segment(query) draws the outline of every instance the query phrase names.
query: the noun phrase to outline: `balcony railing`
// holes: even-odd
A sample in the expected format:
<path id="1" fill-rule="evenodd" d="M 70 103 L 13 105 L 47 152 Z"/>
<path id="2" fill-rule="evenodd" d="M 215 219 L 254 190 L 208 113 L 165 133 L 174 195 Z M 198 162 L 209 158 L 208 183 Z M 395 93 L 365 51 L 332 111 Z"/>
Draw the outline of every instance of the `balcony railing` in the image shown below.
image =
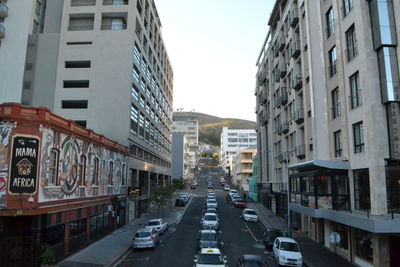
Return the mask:
<path id="1" fill-rule="evenodd" d="M 127 24 L 125 23 L 123 24 L 105 24 L 101 25 L 101 30 L 123 30 L 127 29 Z"/>
<path id="2" fill-rule="evenodd" d="M 299 9 L 295 8 L 291 11 L 289 18 L 289 22 L 290 26 L 294 28 L 297 24 L 299 20 L 298 10 Z"/>
<path id="3" fill-rule="evenodd" d="M 352 109 L 356 108 L 362 105 L 362 94 L 361 89 L 356 89 L 358 90 L 353 91 L 348 98 L 349 98 L 349 104 L 351 108 Z"/>
<path id="4" fill-rule="evenodd" d="M 0 39 L 3 38 L 4 38 L 5 34 L 5 29 L 4 25 L 0 23 Z"/>
<path id="5" fill-rule="evenodd" d="M 305 156 L 305 145 L 303 144 L 299 145 L 298 144 L 295 148 L 295 156 L 299 158 L 304 158 Z"/>
<path id="6" fill-rule="evenodd" d="M 286 64 L 281 64 L 280 66 L 280 70 L 279 75 L 280 73 L 280 78 L 284 78 L 285 77 L 287 73 L 287 69 Z"/>
<path id="7" fill-rule="evenodd" d="M 283 36 L 281 36 L 279 40 L 279 50 L 281 53 L 284 49 L 286 45 L 285 44 L 285 37 Z"/>
<path id="8" fill-rule="evenodd" d="M 288 133 L 289 129 L 289 123 L 287 122 L 285 122 L 281 124 L 280 127 L 282 133 L 284 134 Z"/>
<path id="9" fill-rule="evenodd" d="M 278 154 L 278 159 L 280 163 L 288 163 L 289 161 L 289 153 L 287 152 L 283 152 Z"/>
<path id="10" fill-rule="evenodd" d="M 347 58 L 347 62 L 351 61 L 354 57 L 356 57 L 358 53 L 357 46 L 357 41 L 354 41 L 353 43 L 349 45 L 347 49 L 345 51 Z"/>
<path id="11" fill-rule="evenodd" d="M 104 0 L 103 3 L 103 5 L 128 5 L 129 3 L 129 1 L 127 0 Z"/>
<path id="12" fill-rule="evenodd" d="M 302 75 L 303 74 L 299 73 L 289 82 L 291 83 L 291 87 L 296 90 L 298 90 L 302 87 L 303 79 Z"/>
<path id="13" fill-rule="evenodd" d="M 6 3 L 0 3 L 0 18 L 4 18 L 8 16 L 8 5 L 7 7 Z"/>
<path id="14" fill-rule="evenodd" d="M 337 61 L 335 60 L 334 60 L 329 67 L 329 76 L 332 77 L 337 73 L 337 66 L 336 68 L 337 63 L 336 65 Z"/>
<path id="15" fill-rule="evenodd" d="M 293 40 L 291 44 L 290 51 L 291 49 L 291 53 L 290 53 L 293 58 L 297 59 L 299 56 L 301 51 L 300 40 Z"/>
<path id="16" fill-rule="evenodd" d="M 68 30 L 69 31 L 80 31 L 93 30 L 93 24 L 89 25 L 69 25 Z"/>
<path id="17" fill-rule="evenodd" d="M 280 101 L 281 105 L 286 105 L 288 101 L 288 94 L 286 88 L 287 87 L 280 87 Z"/>
<path id="18" fill-rule="evenodd" d="M 331 119 L 335 119 L 340 117 L 341 114 L 340 103 L 339 103 L 335 104 L 335 105 L 331 107 Z"/>
<path id="19" fill-rule="evenodd" d="M 294 121 L 297 123 L 302 123 L 304 120 L 304 109 L 302 108 L 298 108 L 294 113 Z"/>

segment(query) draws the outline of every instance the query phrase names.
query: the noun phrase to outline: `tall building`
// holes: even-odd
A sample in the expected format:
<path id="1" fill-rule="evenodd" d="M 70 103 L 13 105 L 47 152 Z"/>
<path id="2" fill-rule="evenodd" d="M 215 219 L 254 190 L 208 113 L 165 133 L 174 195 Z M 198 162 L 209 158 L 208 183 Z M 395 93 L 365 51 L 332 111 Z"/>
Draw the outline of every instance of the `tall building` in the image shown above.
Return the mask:
<path id="1" fill-rule="evenodd" d="M 400 246 L 400 203 L 399 199 L 400 185 L 398 178 L 400 174 L 400 119 L 399 47 L 398 42 L 400 35 L 400 1 L 327 0 L 321 1 L 289 0 L 276 2 L 268 22 L 269 30 L 258 60 L 257 85 L 256 83 L 259 175 L 262 201 L 269 209 L 286 218 L 288 201 L 294 228 L 307 234 L 313 239 L 324 244 L 328 248 L 359 266 L 400 266 L 400 258 L 397 250 Z M 338 233 L 340 239 L 332 238 L 332 233 Z"/>
<path id="2" fill-rule="evenodd" d="M 253 147 L 243 148 L 238 148 L 233 159 L 232 170 L 231 172 L 232 176 L 231 180 L 232 184 L 236 185 L 239 189 L 247 193 L 249 192 L 249 179 L 253 174 L 253 157 L 258 153 L 254 145 Z"/>
<path id="3" fill-rule="evenodd" d="M 190 145 L 198 146 L 198 136 L 199 132 L 198 121 L 196 120 L 190 119 L 183 117 L 175 116 L 173 117 L 172 128 L 174 133 L 181 133 L 185 135 L 188 143 Z"/>
<path id="4" fill-rule="evenodd" d="M 220 159 L 222 167 L 226 173 L 232 170 L 232 160 L 236 153 L 239 148 L 246 148 L 252 146 L 256 146 L 257 142 L 257 135 L 255 130 L 249 129 L 228 129 L 228 127 L 223 127 L 221 135 L 220 144 Z"/>
<path id="5" fill-rule="evenodd" d="M 8 5 L 8 16 L 4 18 L 3 9 L 0 8 L 1 29 L 5 28 L 5 35 L 1 38 L 0 55 L 0 97 L 1 101 L 19 102 L 24 105 L 49 107 L 54 113 L 106 136 L 129 148 L 128 186 L 141 189 L 142 195 L 130 204 L 130 219 L 148 207 L 147 196 L 151 189 L 160 185 L 162 181 L 171 177 L 172 117 L 173 73 L 162 37 L 160 19 L 154 1 L 148 0 L 23 0 L 2 2 L 1 7 Z"/>

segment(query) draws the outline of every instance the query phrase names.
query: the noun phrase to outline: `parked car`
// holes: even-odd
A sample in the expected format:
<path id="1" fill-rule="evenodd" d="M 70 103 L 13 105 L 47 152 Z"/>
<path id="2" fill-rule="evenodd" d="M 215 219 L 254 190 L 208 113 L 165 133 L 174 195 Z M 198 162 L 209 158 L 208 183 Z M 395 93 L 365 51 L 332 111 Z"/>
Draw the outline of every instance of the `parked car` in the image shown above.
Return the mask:
<path id="1" fill-rule="evenodd" d="M 245 204 L 243 200 L 240 198 L 235 198 L 233 201 L 234 207 L 239 208 L 245 208 Z"/>
<path id="2" fill-rule="evenodd" d="M 198 240 L 198 249 L 207 248 L 219 248 L 219 244 L 220 244 L 217 232 L 214 230 L 202 230 L 198 231 L 200 232 Z"/>
<path id="3" fill-rule="evenodd" d="M 187 192 L 180 192 L 179 194 L 178 192 L 178 197 L 184 199 L 187 204 L 188 200 L 189 202 L 190 196 Z"/>
<path id="4" fill-rule="evenodd" d="M 197 184 L 192 183 L 190 186 L 190 189 L 196 189 L 197 185 Z"/>
<path id="5" fill-rule="evenodd" d="M 209 184 L 207 187 L 207 189 L 213 189 L 213 185 Z"/>
<path id="6" fill-rule="evenodd" d="M 229 194 L 232 199 L 232 195 L 238 195 L 238 194 L 237 190 L 234 189 L 230 189 Z"/>
<path id="7" fill-rule="evenodd" d="M 227 266 L 227 261 L 226 257 L 222 255 L 220 250 L 216 248 L 204 248 L 199 251 L 199 252 L 195 257 L 194 262 L 194 266 L 197 267 L 209 266 L 218 267 L 223 267 Z"/>
<path id="8" fill-rule="evenodd" d="M 297 243 L 294 239 L 290 238 L 282 237 L 277 237 L 274 242 L 273 247 L 273 254 L 279 265 L 296 266 L 302 266 L 303 264 L 302 255 L 299 247 Z"/>
<path id="9" fill-rule="evenodd" d="M 133 247 L 134 249 L 139 248 L 151 248 L 155 249 L 155 248 L 159 242 L 159 235 L 155 229 L 156 228 L 144 228 L 137 230 L 134 236 L 133 241 Z"/>
<path id="10" fill-rule="evenodd" d="M 218 211 L 216 208 L 215 208 L 207 208 L 205 213 L 216 213 L 217 215 Z"/>
<path id="11" fill-rule="evenodd" d="M 242 212 L 242 219 L 243 217 L 244 221 L 251 222 L 257 222 L 258 220 L 258 216 L 256 212 L 254 211 L 256 210 L 245 208 Z"/>
<path id="12" fill-rule="evenodd" d="M 219 220 L 216 215 L 217 214 L 209 213 L 205 213 L 202 219 L 201 220 L 201 225 L 203 229 L 211 229 L 218 230 L 219 228 Z"/>
<path id="13" fill-rule="evenodd" d="M 265 246 L 266 249 L 271 251 L 275 240 L 278 237 L 282 237 L 283 235 L 282 231 L 278 229 L 271 228 L 267 228 L 267 230 L 263 235 L 263 242 Z"/>
<path id="14" fill-rule="evenodd" d="M 152 219 L 151 221 L 150 219 L 146 227 L 147 228 L 155 228 L 156 231 L 161 234 L 168 230 L 168 224 L 164 219 L 160 218 L 156 219 Z"/>
<path id="15" fill-rule="evenodd" d="M 211 208 L 209 207 L 216 208 L 218 207 L 217 201 L 215 200 L 207 200 L 206 203 L 206 208 Z"/>
<path id="16" fill-rule="evenodd" d="M 224 186 L 224 191 L 229 191 L 230 190 L 230 186 L 226 184 Z"/>
<path id="17" fill-rule="evenodd" d="M 214 196 L 215 198 L 216 194 L 213 192 L 208 192 L 207 194 L 207 198 L 209 196 Z"/>
<path id="18" fill-rule="evenodd" d="M 185 200 L 181 198 L 177 198 L 175 202 L 175 206 L 185 207 L 184 206 L 186 205 L 186 201 Z"/>
<path id="19" fill-rule="evenodd" d="M 237 262 L 236 267 L 267 267 L 267 265 L 266 263 L 261 256 L 257 255 L 253 255 L 247 254 L 248 255 L 243 255 L 239 258 Z"/>

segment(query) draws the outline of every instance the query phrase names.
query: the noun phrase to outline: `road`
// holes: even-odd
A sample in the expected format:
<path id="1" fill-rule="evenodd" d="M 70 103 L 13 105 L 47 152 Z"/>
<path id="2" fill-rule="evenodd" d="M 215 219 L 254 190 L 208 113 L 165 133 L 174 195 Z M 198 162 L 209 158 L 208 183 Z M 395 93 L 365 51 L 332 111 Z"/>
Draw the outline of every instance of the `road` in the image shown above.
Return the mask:
<path id="1" fill-rule="evenodd" d="M 120 263 L 119 267 L 136 266 L 155 266 L 170 267 L 193 266 L 193 262 L 194 256 L 197 252 L 197 240 L 200 228 L 200 221 L 203 211 L 205 199 L 207 182 L 206 176 L 199 178 L 199 186 L 195 189 L 190 191 L 193 197 L 181 221 L 176 225 L 170 228 L 168 232 L 161 236 L 161 243 L 154 251 L 150 249 L 133 251 Z M 217 197 L 219 216 L 221 220 L 221 239 L 223 243 L 221 248 L 222 252 L 228 258 L 228 266 L 235 266 L 240 255 L 245 254 L 257 254 L 262 256 L 268 264 L 268 266 L 277 266 L 276 263 L 269 254 L 265 253 L 265 248 L 261 241 L 264 228 L 261 223 L 245 223 L 240 217 L 242 209 L 234 208 L 232 204 L 223 198 L 226 194 L 219 182 L 219 175 L 217 168 L 209 167 L 203 167 L 202 171 L 208 175 L 212 176 L 214 183 L 214 191 Z"/>

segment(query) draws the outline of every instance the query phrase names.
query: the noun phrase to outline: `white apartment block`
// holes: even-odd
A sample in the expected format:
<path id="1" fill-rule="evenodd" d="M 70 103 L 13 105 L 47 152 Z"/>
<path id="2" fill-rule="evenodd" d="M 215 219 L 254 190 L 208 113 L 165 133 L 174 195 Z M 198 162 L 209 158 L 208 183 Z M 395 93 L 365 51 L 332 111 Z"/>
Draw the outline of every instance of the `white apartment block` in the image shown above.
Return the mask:
<path id="1" fill-rule="evenodd" d="M 241 190 L 248 193 L 249 191 L 249 183 L 248 178 L 253 175 L 253 158 L 257 153 L 257 149 L 248 147 L 250 148 L 238 148 L 234 157 L 233 158 L 233 164 L 231 173 L 232 175 L 231 182 L 235 185 Z"/>
<path id="2" fill-rule="evenodd" d="M 175 133 L 181 133 L 185 135 L 188 143 L 191 145 L 198 146 L 198 134 L 199 132 L 198 121 L 184 118 L 180 118 L 179 116 L 175 116 L 173 119 L 172 126 L 172 131 Z"/>
<path id="3" fill-rule="evenodd" d="M 92 129 L 129 148 L 131 154 L 129 162 L 129 179 L 128 186 L 140 188 L 143 194 L 134 205 L 137 210 L 144 210 L 147 204 L 146 197 L 151 189 L 166 183 L 171 177 L 172 118 L 173 72 L 162 36 L 160 19 L 153 0 L 31 0 L 6 1 L 2 0 L 0 6 L 0 74 L 0 102 L 19 102 L 25 105 L 47 107 L 60 116 L 73 120 L 79 125 Z"/>
<path id="4" fill-rule="evenodd" d="M 277 1 L 268 22 L 269 30 L 258 60 L 257 84 L 256 84 L 259 175 L 262 184 L 261 196 L 269 209 L 284 217 L 287 212 L 288 192 L 293 227 L 309 236 L 358 266 L 400 266 L 399 250 L 400 246 L 400 182 L 400 85 L 399 74 L 400 2 L 389 0 L 325 0 L 321 1 L 301 0 Z M 329 237 L 334 231 L 342 237 L 337 244 L 329 243 Z"/>
<path id="5" fill-rule="evenodd" d="M 236 151 L 240 148 L 246 148 L 252 146 L 257 146 L 257 135 L 255 130 L 249 129 L 230 129 L 227 127 L 223 127 L 221 135 L 220 148 L 220 158 L 222 167 L 226 173 L 228 168 L 232 169 L 232 160 L 229 160 L 230 156 L 236 155 Z"/>

